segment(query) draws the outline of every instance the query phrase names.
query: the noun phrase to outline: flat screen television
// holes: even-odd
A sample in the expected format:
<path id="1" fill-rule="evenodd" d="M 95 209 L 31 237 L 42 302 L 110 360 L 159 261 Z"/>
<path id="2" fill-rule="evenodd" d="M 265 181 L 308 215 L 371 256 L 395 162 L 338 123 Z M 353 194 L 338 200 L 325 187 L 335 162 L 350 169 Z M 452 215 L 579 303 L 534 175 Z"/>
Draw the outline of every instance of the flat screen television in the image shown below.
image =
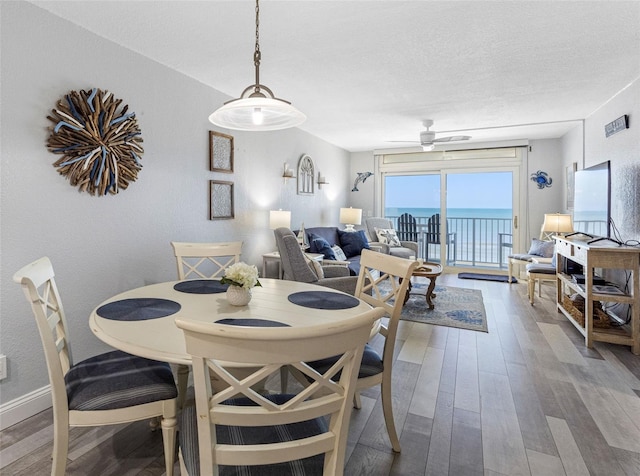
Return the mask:
<path id="1" fill-rule="evenodd" d="M 610 237 L 611 184 L 610 175 L 610 160 L 575 172 L 574 205 L 573 221 L 575 232 L 595 237 Z"/>

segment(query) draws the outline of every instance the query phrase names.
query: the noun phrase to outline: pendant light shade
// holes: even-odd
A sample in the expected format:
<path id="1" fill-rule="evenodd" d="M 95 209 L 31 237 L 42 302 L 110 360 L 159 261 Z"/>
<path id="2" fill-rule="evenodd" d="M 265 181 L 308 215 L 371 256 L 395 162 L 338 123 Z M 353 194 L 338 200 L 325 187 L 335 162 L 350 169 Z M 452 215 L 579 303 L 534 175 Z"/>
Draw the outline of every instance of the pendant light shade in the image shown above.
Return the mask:
<path id="1" fill-rule="evenodd" d="M 256 0 L 256 37 L 254 57 L 255 75 L 255 83 L 244 90 L 240 98 L 228 101 L 221 107 L 209 116 L 209 121 L 215 125 L 223 128 L 248 131 L 269 131 L 289 128 L 297 126 L 306 120 L 306 116 L 285 100 L 276 98 L 270 89 L 260 83 L 259 71 L 261 56 L 259 41 L 259 0 Z"/>
<path id="2" fill-rule="evenodd" d="M 277 98 L 259 97 L 249 97 L 229 101 L 209 116 L 209 121 L 217 126 L 229 129 L 252 131 L 268 131 L 284 129 L 297 126 L 306 120 L 306 116 L 286 101 Z"/>

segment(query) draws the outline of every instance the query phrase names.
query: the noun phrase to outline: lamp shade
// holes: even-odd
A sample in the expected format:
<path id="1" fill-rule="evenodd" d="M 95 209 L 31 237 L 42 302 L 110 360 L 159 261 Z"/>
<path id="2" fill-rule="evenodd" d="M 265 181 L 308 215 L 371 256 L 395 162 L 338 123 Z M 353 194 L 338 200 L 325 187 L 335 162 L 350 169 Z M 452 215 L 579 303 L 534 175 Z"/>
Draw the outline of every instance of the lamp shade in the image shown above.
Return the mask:
<path id="1" fill-rule="evenodd" d="M 271 210 L 269 217 L 269 225 L 270 229 L 276 229 L 281 227 L 290 228 L 291 222 L 291 211 L 277 210 Z"/>
<path id="2" fill-rule="evenodd" d="M 552 213 L 554 214 L 545 214 L 542 230 L 545 233 L 571 233 L 574 231 L 573 226 L 572 216 L 568 214 Z"/>
<path id="3" fill-rule="evenodd" d="M 288 102 L 277 98 L 259 97 L 248 97 L 227 102 L 221 107 L 209 116 L 209 121 L 218 126 L 229 129 L 249 131 L 269 131 L 295 127 L 305 121 L 306 116 Z"/>
<path id="4" fill-rule="evenodd" d="M 343 224 L 360 225 L 362 216 L 362 209 L 346 208 L 341 208 L 340 211 L 339 221 Z"/>

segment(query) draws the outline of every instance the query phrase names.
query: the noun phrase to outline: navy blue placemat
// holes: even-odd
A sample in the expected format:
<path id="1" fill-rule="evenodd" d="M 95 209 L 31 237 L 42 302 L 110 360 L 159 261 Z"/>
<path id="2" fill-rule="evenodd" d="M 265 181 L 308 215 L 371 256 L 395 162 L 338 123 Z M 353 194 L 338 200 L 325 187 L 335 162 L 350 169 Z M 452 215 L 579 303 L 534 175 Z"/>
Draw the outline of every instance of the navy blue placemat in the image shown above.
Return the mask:
<path id="1" fill-rule="evenodd" d="M 249 318 L 226 318 L 214 322 L 220 324 L 239 326 L 258 327 L 290 327 L 290 325 L 276 321 L 269 320 L 265 319 Z"/>
<path id="2" fill-rule="evenodd" d="M 304 291 L 302 292 L 294 293 L 288 296 L 288 300 L 293 303 L 301 306 L 318 309 L 322 309 L 335 310 L 352 308 L 358 306 L 359 300 L 355 297 L 332 292 L 320 291 Z"/>
<path id="3" fill-rule="evenodd" d="M 99 307 L 96 312 L 100 316 L 107 319 L 122 321 L 135 321 L 146 320 L 164 317 L 174 314 L 181 309 L 181 304 L 170 300 L 155 298 L 131 298 L 112 302 Z"/>
<path id="4" fill-rule="evenodd" d="M 217 280 L 188 280 L 177 283 L 174 287 L 175 290 L 180 292 L 196 294 L 210 294 L 226 292 L 229 285 L 227 284 L 222 284 Z"/>

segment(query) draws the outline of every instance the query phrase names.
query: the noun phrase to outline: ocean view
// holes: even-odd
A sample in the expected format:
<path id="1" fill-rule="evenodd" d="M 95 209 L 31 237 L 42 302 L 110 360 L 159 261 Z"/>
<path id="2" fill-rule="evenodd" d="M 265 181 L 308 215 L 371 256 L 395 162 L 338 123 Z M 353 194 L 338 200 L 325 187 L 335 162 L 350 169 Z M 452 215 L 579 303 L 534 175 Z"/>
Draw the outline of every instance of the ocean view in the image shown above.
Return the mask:
<path id="1" fill-rule="evenodd" d="M 500 208 L 501 209 L 477 208 L 452 208 L 447 210 L 447 218 L 487 218 L 512 219 L 512 209 Z M 390 207 L 385 209 L 385 216 L 390 217 L 397 217 L 404 213 L 408 213 L 417 218 L 428 218 L 437 213 L 440 213 L 440 210 L 435 208 L 420 208 Z"/>
<path id="2" fill-rule="evenodd" d="M 449 238 L 453 244 L 447 255 L 449 264 L 457 263 L 475 266 L 494 267 L 504 266 L 506 253 L 501 253 L 500 244 L 502 239 L 507 244 L 511 243 L 510 235 L 512 231 L 512 210 L 503 208 L 452 208 L 447 210 L 447 218 Z M 417 240 L 421 249 L 422 256 L 426 259 L 437 259 L 439 252 L 438 245 L 431 244 L 427 250 L 424 233 L 429 218 L 441 210 L 434 208 L 401 207 L 386 207 L 385 216 L 395 220 L 404 213 L 409 213 L 416 219 L 418 235 Z"/>

